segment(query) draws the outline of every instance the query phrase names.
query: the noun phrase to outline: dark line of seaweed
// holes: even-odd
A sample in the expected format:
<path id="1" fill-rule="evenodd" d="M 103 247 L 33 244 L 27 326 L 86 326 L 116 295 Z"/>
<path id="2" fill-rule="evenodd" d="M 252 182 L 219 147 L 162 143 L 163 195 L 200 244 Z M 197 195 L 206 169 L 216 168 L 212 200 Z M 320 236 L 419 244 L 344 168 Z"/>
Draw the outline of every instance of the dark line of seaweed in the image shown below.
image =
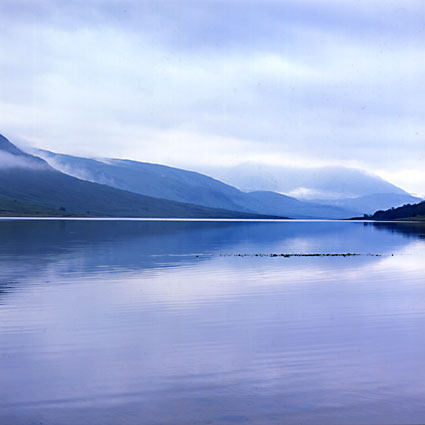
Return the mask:
<path id="1" fill-rule="evenodd" d="M 304 253 L 306 254 L 300 253 L 279 253 L 281 254 L 276 253 L 266 254 L 261 253 L 253 254 L 220 254 L 220 256 L 227 257 L 231 256 L 238 257 L 281 257 L 285 258 L 296 257 L 348 257 L 367 256 L 380 257 L 384 254 L 368 253 L 364 254 L 360 253 L 348 253 Z M 389 254 L 392 256 L 395 254 Z"/>

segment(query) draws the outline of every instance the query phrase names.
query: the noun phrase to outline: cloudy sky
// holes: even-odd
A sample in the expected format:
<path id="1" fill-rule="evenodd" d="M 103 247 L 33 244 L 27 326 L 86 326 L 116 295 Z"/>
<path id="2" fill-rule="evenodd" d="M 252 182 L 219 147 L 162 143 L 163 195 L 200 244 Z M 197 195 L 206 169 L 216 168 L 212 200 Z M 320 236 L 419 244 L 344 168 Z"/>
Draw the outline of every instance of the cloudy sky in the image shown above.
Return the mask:
<path id="1" fill-rule="evenodd" d="M 232 1 L 42 0 L 0 0 L 0 131 L 13 141 L 71 154 L 124 157 L 197 169 L 210 165 L 231 164 L 252 160 L 272 163 L 310 166 L 332 164 L 356 166 L 375 172 L 415 194 L 425 195 L 425 4 L 422 0 L 330 0 Z"/>

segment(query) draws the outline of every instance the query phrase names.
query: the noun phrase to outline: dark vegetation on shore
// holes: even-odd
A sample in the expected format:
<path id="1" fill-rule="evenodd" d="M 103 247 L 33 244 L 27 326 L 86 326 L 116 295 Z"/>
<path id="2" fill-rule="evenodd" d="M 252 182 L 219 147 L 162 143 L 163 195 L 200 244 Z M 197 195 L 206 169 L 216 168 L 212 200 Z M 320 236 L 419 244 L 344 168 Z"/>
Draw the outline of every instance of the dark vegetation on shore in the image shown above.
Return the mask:
<path id="1" fill-rule="evenodd" d="M 373 215 L 363 217 L 368 219 L 381 221 L 388 220 L 411 221 L 409 220 L 421 221 L 425 221 L 425 201 L 415 204 L 407 204 L 403 206 L 396 208 L 392 208 L 388 210 L 384 211 L 376 211 Z"/>

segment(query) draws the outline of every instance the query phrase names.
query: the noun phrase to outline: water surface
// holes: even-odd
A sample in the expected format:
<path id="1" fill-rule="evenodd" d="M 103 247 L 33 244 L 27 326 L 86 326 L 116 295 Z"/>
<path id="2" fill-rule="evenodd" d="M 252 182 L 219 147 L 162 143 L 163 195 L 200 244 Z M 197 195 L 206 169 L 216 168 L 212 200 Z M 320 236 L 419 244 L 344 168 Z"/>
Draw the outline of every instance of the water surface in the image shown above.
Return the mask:
<path id="1" fill-rule="evenodd" d="M 425 423 L 425 235 L 423 224 L 377 224 L 354 222 L 184 222 L 41 220 L 0 221 L 0 423 L 9 425 L 46 424 L 50 425 L 189 424 L 408 424 Z M 272 257 L 279 254 L 353 253 L 362 255 L 346 257 Z"/>

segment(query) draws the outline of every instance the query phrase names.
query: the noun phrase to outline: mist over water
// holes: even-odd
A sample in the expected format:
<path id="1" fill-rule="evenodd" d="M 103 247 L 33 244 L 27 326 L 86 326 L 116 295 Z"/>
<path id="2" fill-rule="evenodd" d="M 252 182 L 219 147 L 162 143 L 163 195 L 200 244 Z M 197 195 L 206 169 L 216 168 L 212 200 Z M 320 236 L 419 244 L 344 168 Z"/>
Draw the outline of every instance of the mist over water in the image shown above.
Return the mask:
<path id="1" fill-rule="evenodd" d="M 422 423 L 425 419 L 424 395 L 425 353 L 423 333 L 425 322 L 425 263 L 425 226 L 418 224 L 377 224 L 354 222 L 165 222 L 128 221 L 0 220 L 0 423 L 21 425 L 35 423 L 52 425 L 85 424 L 297 424 Z M 279 254 L 361 253 L 351 257 L 269 257 Z"/>

